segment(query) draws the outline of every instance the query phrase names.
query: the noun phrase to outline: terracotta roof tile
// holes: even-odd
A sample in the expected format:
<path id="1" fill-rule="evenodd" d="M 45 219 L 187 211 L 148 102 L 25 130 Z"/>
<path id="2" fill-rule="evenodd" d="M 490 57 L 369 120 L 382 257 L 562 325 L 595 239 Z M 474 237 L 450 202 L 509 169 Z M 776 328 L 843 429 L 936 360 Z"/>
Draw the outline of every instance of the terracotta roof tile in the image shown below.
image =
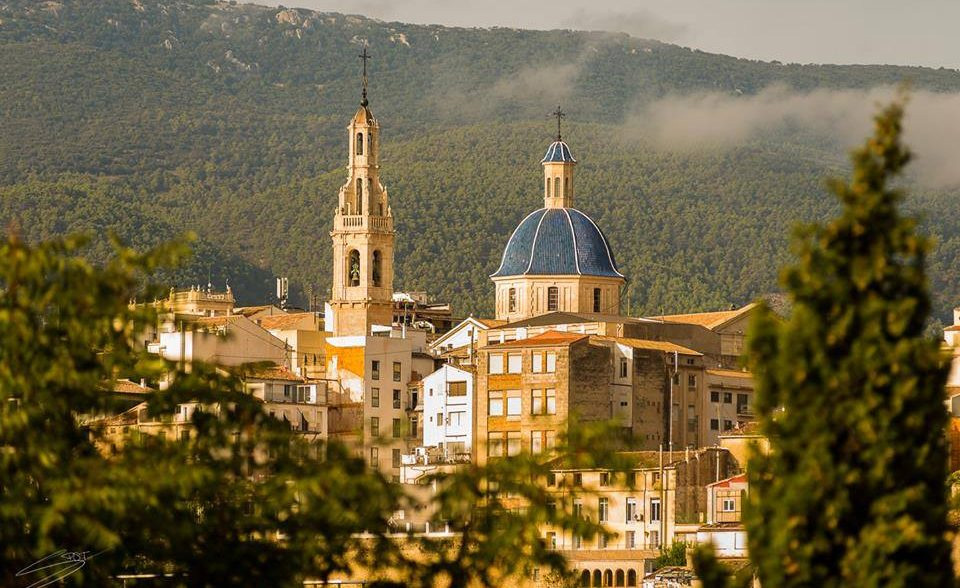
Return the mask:
<path id="1" fill-rule="evenodd" d="M 109 382 L 104 384 L 104 388 L 116 393 L 139 394 L 146 394 L 153 391 L 151 388 L 143 386 L 128 379 L 118 379 L 112 383 L 112 387 Z"/>
<path id="2" fill-rule="evenodd" d="M 479 318 L 475 318 L 476 321 L 482 324 L 488 328 L 494 328 L 505 325 L 509 321 L 495 319 Z"/>
<path id="3" fill-rule="evenodd" d="M 569 345 L 573 343 L 589 337 L 589 335 L 554 331 L 547 331 L 538 335 L 524 339 L 486 346 L 488 349 L 521 347 L 536 346 L 548 346 Z"/>
<path id="4" fill-rule="evenodd" d="M 289 381 L 306 382 L 305 378 L 298 376 L 287 368 L 283 366 L 271 366 L 264 368 L 260 368 L 250 371 L 247 375 L 248 378 L 265 380 L 274 380 Z"/>
<path id="5" fill-rule="evenodd" d="M 289 329 L 295 326 L 301 321 L 308 317 L 312 317 L 314 313 L 308 312 L 267 316 L 258 320 L 259 324 L 265 329 L 270 330 L 282 330 Z"/>
<path id="6" fill-rule="evenodd" d="M 667 341 L 657 341 L 623 337 L 597 335 L 593 335 L 590 340 L 606 341 L 610 341 L 623 344 L 634 348 L 668 352 L 672 353 L 675 351 L 680 354 L 696 356 L 702 356 L 702 353 L 690 349 Z"/>
<path id="7" fill-rule="evenodd" d="M 756 305 L 755 302 L 734 310 L 710 312 L 682 314 L 646 317 L 653 320 L 661 320 L 667 322 L 699 325 L 709 329 L 714 329 L 722 325 L 732 319 L 753 309 Z"/>

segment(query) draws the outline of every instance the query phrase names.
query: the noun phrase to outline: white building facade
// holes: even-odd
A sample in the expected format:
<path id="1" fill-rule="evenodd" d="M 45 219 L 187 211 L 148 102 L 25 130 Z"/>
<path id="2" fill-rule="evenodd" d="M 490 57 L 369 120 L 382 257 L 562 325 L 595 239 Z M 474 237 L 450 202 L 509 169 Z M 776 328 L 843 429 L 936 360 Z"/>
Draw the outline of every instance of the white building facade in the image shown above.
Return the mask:
<path id="1" fill-rule="evenodd" d="M 445 365 L 423 379 L 423 446 L 436 448 L 449 458 L 454 458 L 460 455 L 469 455 L 472 446 L 473 426 L 473 403 L 474 377 L 471 372 L 449 365 Z"/>

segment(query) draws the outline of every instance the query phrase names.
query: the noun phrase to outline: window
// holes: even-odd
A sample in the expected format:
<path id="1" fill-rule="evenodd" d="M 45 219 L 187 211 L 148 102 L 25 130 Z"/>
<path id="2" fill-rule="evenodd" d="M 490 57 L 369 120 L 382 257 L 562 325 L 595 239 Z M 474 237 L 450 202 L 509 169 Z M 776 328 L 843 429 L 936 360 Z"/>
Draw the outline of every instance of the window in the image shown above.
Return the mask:
<path id="1" fill-rule="evenodd" d="M 574 535 L 573 538 L 573 548 L 576 549 L 581 549 L 582 545 L 582 538 L 578 535 Z M 589 574 L 589 572 L 585 571 L 584 572 L 585 574 Z"/>
<path id="2" fill-rule="evenodd" d="M 370 421 L 371 437 L 375 437 L 379 436 L 379 417 L 371 417 Z"/>
<path id="3" fill-rule="evenodd" d="M 489 357 L 488 374 L 504 374 L 504 358 L 502 354 L 490 354 Z"/>
<path id="4" fill-rule="evenodd" d="M 602 308 L 601 303 L 601 288 L 593 288 L 593 312 L 600 313 Z"/>
<path id="5" fill-rule="evenodd" d="M 520 395 L 520 391 L 507 391 L 506 408 L 506 413 L 508 417 L 517 417 L 521 416 L 522 407 L 522 403 Z"/>
<path id="6" fill-rule="evenodd" d="M 554 181 L 554 193 L 555 197 L 559 197 L 561 195 L 560 190 L 560 178 L 555 176 Z"/>
<path id="7" fill-rule="evenodd" d="M 737 394 L 737 413 L 741 414 L 745 413 L 749 411 L 749 403 L 747 394 Z"/>
<path id="8" fill-rule="evenodd" d="M 628 362 L 626 358 L 620 358 L 620 378 L 628 378 Z"/>
<path id="9" fill-rule="evenodd" d="M 443 426 L 444 423 L 443 414 L 442 412 L 437 412 L 435 421 L 434 421 L 438 427 Z"/>
<path id="10" fill-rule="evenodd" d="M 545 414 L 545 403 L 542 389 L 531 389 L 531 415 L 538 415 Z"/>
<path id="11" fill-rule="evenodd" d="M 520 454 L 521 450 L 521 433 L 517 430 L 516 432 L 507 432 L 507 456 L 515 456 Z"/>
<path id="12" fill-rule="evenodd" d="M 447 392 L 448 396 L 466 396 L 467 392 L 467 382 L 463 381 L 464 382 L 448 382 L 448 387 Z"/>
<path id="13" fill-rule="evenodd" d="M 409 421 L 410 433 L 412 437 L 418 437 L 418 422 L 416 417 L 411 417 Z"/>
<path id="14" fill-rule="evenodd" d="M 719 420 L 717 419 L 710 419 L 710 429 L 715 431 L 719 430 Z"/>
<path id="15" fill-rule="evenodd" d="M 659 548 L 660 546 L 659 535 L 659 531 L 655 530 L 651 530 L 649 534 L 650 540 L 650 548 Z"/>
<path id="16" fill-rule="evenodd" d="M 573 476 L 573 486 L 576 487 L 581 487 L 582 485 L 582 474 L 580 473 L 574 473 Z"/>
<path id="17" fill-rule="evenodd" d="M 557 311 L 558 307 L 559 291 L 557 287 L 549 287 L 547 294 L 547 311 Z"/>
<path id="18" fill-rule="evenodd" d="M 411 399 L 410 404 L 410 409 L 417 407 L 419 403 L 419 391 L 411 391 L 410 394 Z"/>
<path id="19" fill-rule="evenodd" d="M 371 375 L 373 380 L 379 380 L 380 376 L 380 361 L 374 359 L 371 363 Z"/>
<path id="20" fill-rule="evenodd" d="M 394 438 L 401 438 L 401 420 L 398 418 L 393 418 L 392 421 L 392 434 Z"/>
<path id="21" fill-rule="evenodd" d="M 610 485 L 610 472 L 601 472 L 599 475 L 599 484 L 602 488 Z"/>
<path id="22" fill-rule="evenodd" d="M 397 468 L 401 467 L 401 450 L 397 448 L 392 449 L 392 467 Z"/>
<path id="23" fill-rule="evenodd" d="M 546 407 L 546 414 L 552 415 L 556 414 L 556 390 L 551 388 L 545 389 Z"/>
<path id="24" fill-rule="evenodd" d="M 356 183 L 356 209 L 355 214 L 362 214 L 363 208 L 363 182 L 361 178 L 357 178 Z"/>
<path id="25" fill-rule="evenodd" d="M 550 472 L 547 476 L 547 485 L 548 487 L 552 487 L 556 486 L 557 480 L 556 474 L 554 472 Z"/>
<path id="26" fill-rule="evenodd" d="M 608 539 L 606 535 L 598 535 L 598 548 L 603 549 L 607 548 L 608 544 Z M 610 585 L 613 583 L 608 581 L 605 585 Z M 611 571 L 607 570 L 607 574 Z"/>
<path id="27" fill-rule="evenodd" d="M 556 352 L 546 352 L 546 373 L 554 373 L 556 370 Z"/>
<path id="28" fill-rule="evenodd" d="M 530 436 L 530 449 L 531 453 L 536 454 L 540 454 L 543 450 L 543 431 L 531 431 Z"/>
<path id="29" fill-rule="evenodd" d="M 688 387 L 693 388 L 695 388 L 697 384 L 697 376 L 692 374 L 688 376 Z"/>
<path id="30" fill-rule="evenodd" d="M 574 501 L 573 508 L 573 515 L 577 518 L 582 518 L 582 512 L 583 508 L 582 501 L 578 499 Z"/>
<path id="31" fill-rule="evenodd" d="M 397 389 L 393 389 L 393 409 L 401 409 L 401 390 Z"/>
<path id="32" fill-rule="evenodd" d="M 507 372 L 513 374 L 517 374 L 521 372 L 522 366 L 522 354 L 516 353 L 518 354 L 508 354 Z"/>
<path id="33" fill-rule="evenodd" d="M 724 420 L 724 431 L 728 431 L 733 429 L 733 424 L 731 420 Z"/>
<path id="34" fill-rule="evenodd" d="M 555 447 L 556 443 L 556 431 L 547 431 L 545 434 L 546 449 L 551 449 Z"/>
<path id="35" fill-rule="evenodd" d="M 659 522 L 661 519 L 661 504 L 659 499 L 650 499 L 650 522 Z"/>
<path id="36" fill-rule="evenodd" d="M 185 442 L 189 441 L 190 437 L 190 431 L 188 430 L 181 430 L 180 433 L 180 441 Z"/>
<path id="37" fill-rule="evenodd" d="M 550 178 L 546 178 L 545 181 L 545 186 L 546 197 L 550 197 L 551 195 L 551 185 Z"/>
<path id="38" fill-rule="evenodd" d="M 564 177 L 564 188 L 563 192 L 564 196 L 569 196 L 569 182 L 570 178 L 567 176 L 568 177 Z"/>
<path id="39" fill-rule="evenodd" d="M 539 352 L 533 352 L 531 356 L 531 373 L 542 373 L 544 366 L 543 357 L 543 353 Z"/>
<path id="40" fill-rule="evenodd" d="M 401 382 L 401 371 L 402 367 L 400 362 L 393 362 L 393 382 Z"/>
<path id="41" fill-rule="evenodd" d="M 549 549 L 554 550 L 557 548 L 557 537 L 555 532 L 547 532 L 547 545 Z"/>
<path id="42" fill-rule="evenodd" d="M 371 388 L 371 406 L 374 408 L 378 408 L 380 405 L 380 392 L 379 388 Z"/>
<path id="43" fill-rule="evenodd" d="M 377 447 L 374 447 L 370 448 L 370 464 L 372 465 L 376 465 L 378 461 L 378 449 Z"/>
<path id="44" fill-rule="evenodd" d="M 636 535 L 635 531 L 627 531 L 625 540 L 627 549 L 636 549 Z"/>
<path id="45" fill-rule="evenodd" d="M 715 403 L 719 403 L 720 401 L 720 393 L 717 391 L 711 391 L 710 396 L 711 402 Z"/>
<path id="46" fill-rule="evenodd" d="M 608 516 L 609 502 L 608 498 L 602 497 L 598 499 L 598 522 L 603 523 L 608 522 Z"/>
<path id="47" fill-rule="evenodd" d="M 360 256 L 358 250 L 351 250 L 348 259 L 348 282 L 349 286 L 360 286 Z"/>
<path id="48" fill-rule="evenodd" d="M 448 425 L 454 427 L 462 427 L 465 421 L 465 412 L 461 411 L 457 412 L 452 412 L 448 414 Z"/>
<path id="49" fill-rule="evenodd" d="M 379 250 L 375 250 L 373 254 L 372 275 L 373 285 L 380 288 L 382 280 L 382 255 Z"/>
<path id="50" fill-rule="evenodd" d="M 488 457 L 500 457 L 504 455 L 504 438 L 502 432 L 493 432 L 488 434 Z"/>
<path id="51" fill-rule="evenodd" d="M 504 408 L 503 391 L 489 391 L 488 410 L 488 416 L 504 416 Z"/>
<path id="52" fill-rule="evenodd" d="M 732 402 L 732 393 L 726 392 L 723 395 L 723 402 L 727 404 L 733 403 Z"/>
<path id="53" fill-rule="evenodd" d="M 516 292 L 516 288 L 509 288 L 508 293 L 508 312 L 515 312 L 517 307 Z"/>
<path id="54" fill-rule="evenodd" d="M 625 521 L 627 523 L 632 523 L 638 520 L 637 503 L 636 498 L 626 498 Z"/>
<path id="55" fill-rule="evenodd" d="M 722 512 L 735 512 L 735 500 L 732 498 L 724 498 L 722 501 Z"/>
<path id="56" fill-rule="evenodd" d="M 363 133 L 357 133 L 356 138 L 356 155 L 364 155 L 364 144 Z"/>

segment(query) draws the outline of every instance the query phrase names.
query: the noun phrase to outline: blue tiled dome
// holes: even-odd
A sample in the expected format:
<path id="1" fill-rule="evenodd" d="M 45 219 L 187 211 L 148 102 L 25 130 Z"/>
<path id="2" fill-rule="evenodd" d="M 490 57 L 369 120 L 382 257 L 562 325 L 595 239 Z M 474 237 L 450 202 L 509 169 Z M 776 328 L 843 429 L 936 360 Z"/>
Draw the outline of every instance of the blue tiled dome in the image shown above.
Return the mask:
<path id="1" fill-rule="evenodd" d="M 509 239 L 499 268 L 491 277 L 526 275 L 583 275 L 624 278 L 617 270 L 612 252 L 605 237 L 595 223 L 584 213 L 572 208 L 544 208 L 535 211 L 522 220 Z"/>
<path id="2" fill-rule="evenodd" d="M 572 155 L 568 145 L 564 142 L 559 140 L 552 143 L 549 147 L 541 163 L 564 162 L 576 163 L 576 161 Z"/>

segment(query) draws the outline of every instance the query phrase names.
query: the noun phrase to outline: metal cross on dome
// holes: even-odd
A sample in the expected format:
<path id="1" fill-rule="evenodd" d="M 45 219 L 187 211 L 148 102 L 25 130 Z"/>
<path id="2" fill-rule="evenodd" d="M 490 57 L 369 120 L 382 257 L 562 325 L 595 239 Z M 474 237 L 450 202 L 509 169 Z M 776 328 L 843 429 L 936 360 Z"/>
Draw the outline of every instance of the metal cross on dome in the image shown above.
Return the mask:
<path id="1" fill-rule="evenodd" d="M 557 132 L 556 141 L 562 141 L 561 130 L 561 121 L 566 115 L 561 109 L 560 105 L 558 105 L 556 110 L 550 115 L 557 117 Z"/>
<path id="2" fill-rule="evenodd" d="M 361 106 L 368 106 L 367 91 L 367 61 L 372 58 L 367 51 L 366 45 L 363 47 L 362 53 L 358 56 L 362 61 L 363 66 L 362 83 L 362 95 Z"/>

